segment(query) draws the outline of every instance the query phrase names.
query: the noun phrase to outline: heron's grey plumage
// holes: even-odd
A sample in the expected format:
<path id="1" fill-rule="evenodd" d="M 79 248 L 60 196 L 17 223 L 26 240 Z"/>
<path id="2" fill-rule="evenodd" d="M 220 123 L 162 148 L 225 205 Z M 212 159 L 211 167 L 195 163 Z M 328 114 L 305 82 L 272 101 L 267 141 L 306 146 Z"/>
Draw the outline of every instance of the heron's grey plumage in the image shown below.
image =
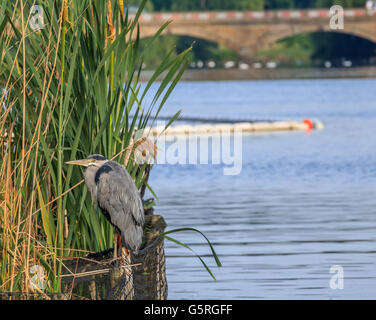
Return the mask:
<path id="1" fill-rule="evenodd" d="M 107 160 L 102 156 L 98 155 L 94 155 L 87 158 L 93 158 L 99 160 L 101 164 L 100 166 L 94 164 L 87 167 L 84 174 L 84 179 L 92 198 L 93 202 L 97 203 L 102 212 L 111 223 L 115 226 L 117 231 L 121 234 L 123 246 L 129 250 L 136 251 L 140 248 L 142 241 L 144 221 L 144 211 L 140 194 L 135 184 L 126 169 L 116 162 Z"/>

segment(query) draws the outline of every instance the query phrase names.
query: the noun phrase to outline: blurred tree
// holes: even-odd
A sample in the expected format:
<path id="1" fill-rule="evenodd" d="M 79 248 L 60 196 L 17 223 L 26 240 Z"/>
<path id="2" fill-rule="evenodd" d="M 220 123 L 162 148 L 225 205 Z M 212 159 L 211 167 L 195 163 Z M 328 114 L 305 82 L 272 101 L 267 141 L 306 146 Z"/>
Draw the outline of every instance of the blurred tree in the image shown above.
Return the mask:
<path id="1" fill-rule="evenodd" d="M 311 34 L 311 39 L 314 44 L 315 50 L 311 58 L 314 60 L 327 60 L 337 62 L 338 65 L 341 61 L 341 60 L 346 59 L 361 63 L 366 63 L 371 57 L 376 55 L 376 44 L 367 40 L 350 34 L 334 33 L 315 33 Z"/>
<path id="2" fill-rule="evenodd" d="M 366 2 L 366 0 L 316 0 L 315 3 L 315 7 L 320 8 L 329 8 L 334 5 L 340 5 L 344 7 L 344 8 L 359 7 L 364 7 Z"/>
<path id="3" fill-rule="evenodd" d="M 316 0 L 294 0 L 294 8 L 301 9 L 313 8 L 317 6 L 315 6 Z"/>
<path id="4" fill-rule="evenodd" d="M 201 8 L 202 1 L 200 0 L 181 0 L 177 1 L 173 1 L 171 6 L 171 10 L 174 11 L 189 11 L 200 10 Z M 206 2 L 205 5 L 206 7 Z"/>
<path id="5" fill-rule="evenodd" d="M 364 7 L 366 0 L 148 0 L 152 2 L 156 11 L 184 11 L 207 10 L 262 10 L 267 3 L 270 9 L 291 9 L 298 8 L 296 9 L 317 8 L 328 8 L 336 4 L 342 5 L 344 7 Z M 131 0 L 129 1 L 138 2 L 142 0 Z"/>
<path id="6" fill-rule="evenodd" d="M 236 8 L 234 9 L 245 10 L 262 10 L 264 7 L 264 0 L 240 0 L 236 2 Z"/>
<path id="7" fill-rule="evenodd" d="M 153 4 L 155 12 L 156 11 L 167 11 L 171 10 L 171 7 L 172 3 L 176 3 L 176 1 L 170 0 L 150 0 Z"/>
<path id="8" fill-rule="evenodd" d="M 351 60 L 354 65 L 366 65 L 370 63 L 370 59 L 376 56 L 376 44 L 365 39 L 348 34 L 338 33 L 331 33 L 320 32 L 298 35 L 281 40 L 270 47 L 272 48 L 261 50 L 257 53 L 257 57 L 263 61 L 269 61 L 271 60 L 278 61 L 286 65 L 296 65 L 298 62 L 303 63 L 303 66 L 312 65 L 322 65 L 326 61 L 330 61 L 336 66 L 342 66 L 343 60 Z"/>
<path id="9" fill-rule="evenodd" d="M 161 57 L 165 57 L 176 44 L 179 40 L 180 37 L 176 36 L 162 36 L 157 39 L 149 46 L 147 50 L 144 50 L 146 44 L 148 39 L 141 39 L 140 45 L 144 53 L 143 61 L 148 69 L 157 67 L 161 62 Z"/>
<path id="10" fill-rule="evenodd" d="M 264 2 L 264 0 L 239 0 L 235 1 L 221 0 L 181 0 L 177 1 L 173 1 L 170 8 L 173 11 L 185 11 L 208 10 L 262 10 Z"/>
<path id="11" fill-rule="evenodd" d="M 272 9 L 290 9 L 294 8 L 294 0 L 268 0 L 268 2 L 271 10 Z"/>
<path id="12" fill-rule="evenodd" d="M 156 68 L 160 63 L 160 58 L 166 55 L 171 49 L 175 47 L 175 56 L 193 45 L 191 56 L 191 60 L 206 62 L 210 60 L 214 60 L 220 63 L 227 60 L 238 60 L 238 55 L 230 49 L 221 46 L 214 42 L 185 36 L 180 36 L 166 35 L 160 37 L 154 41 L 154 43 L 145 50 L 144 61 L 147 69 Z M 141 47 L 146 44 L 147 39 L 141 39 Z"/>
<path id="13" fill-rule="evenodd" d="M 130 7 L 137 7 L 137 9 L 142 1 L 143 0 L 125 0 L 124 3 L 125 6 Z M 145 9 L 148 11 L 153 11 L 153 2 L 149 0 L 149 2 L 148 0 L 145 6 Z"/>

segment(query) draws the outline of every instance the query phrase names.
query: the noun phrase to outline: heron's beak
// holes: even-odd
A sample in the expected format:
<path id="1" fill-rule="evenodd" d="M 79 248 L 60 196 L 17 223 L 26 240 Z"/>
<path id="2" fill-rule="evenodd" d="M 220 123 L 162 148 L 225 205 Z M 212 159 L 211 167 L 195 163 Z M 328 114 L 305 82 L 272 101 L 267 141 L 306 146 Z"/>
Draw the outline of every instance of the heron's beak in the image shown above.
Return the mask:
<path id="1" fill-rule="evenodd" d="M 66 164 L 71 165 L 78 165 L 87 167 L 89 165 L 90 161 L 86 159 L 81 159 L 83 160 L 76 160 L 65 162 Z"/>

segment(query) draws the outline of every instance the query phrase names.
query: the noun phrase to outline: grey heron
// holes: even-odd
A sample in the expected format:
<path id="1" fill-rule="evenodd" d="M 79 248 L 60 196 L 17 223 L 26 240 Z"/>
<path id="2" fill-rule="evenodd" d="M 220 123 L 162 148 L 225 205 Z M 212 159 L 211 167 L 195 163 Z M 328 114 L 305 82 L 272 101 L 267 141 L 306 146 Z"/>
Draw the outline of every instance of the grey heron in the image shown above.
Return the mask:
<path id="1" fill-rule="evenodd" d="M 97 203 L 103 214 L 115 228 L 118 238 L 114 246 L 114 256 L 117 257 L 117 248 L 120 244 L 119 238 L 124 249 L 137 252 L 140 247 L 142 242 L 144 222 L 145 222 L 144 211 L 140 194 L 133 180 L 125 168 L 115 161 L 111 161 L 100 155 L 91 155 L 85 159 L 66 162 L 68 164 L 85 166 L 84 179 L 91 196 L 93 203 Z"/>

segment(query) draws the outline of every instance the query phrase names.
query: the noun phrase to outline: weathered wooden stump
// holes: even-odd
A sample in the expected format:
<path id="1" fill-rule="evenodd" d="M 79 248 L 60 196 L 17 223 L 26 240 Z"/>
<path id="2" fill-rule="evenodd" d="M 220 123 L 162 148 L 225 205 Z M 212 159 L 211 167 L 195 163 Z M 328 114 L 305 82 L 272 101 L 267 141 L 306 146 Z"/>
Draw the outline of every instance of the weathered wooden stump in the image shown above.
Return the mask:
<path id="1" fill-rule="evenodd" d="M 167 284 L 165 263 L 164 240 L 159 234 L 164 231 L 167 225 L 162 217 L 153 215 L 154 216 L 148 216 L 147 223 L 146 223 L 148 230 L 145 237 L 145 247 L 136 255 L 132 256 L 132 263 L 141 265 L 135 267 L 134 278 L 134 300 L 166 300 L 168 289 Z"/>
<path id="2" fill-rule="evenodd" d="M 64 294 L 69 296 L 73 299 L 106 300 L 162 300 L 167 298 L 167 285 L 165 264 L 164 243 L 164 239 L 158 235 L 166 229 L 166 224 L 162 216 L 152 215 L 146 217 L 146 230 L 144 244 L 137 254 L 132 253 L 120 263 L 113 261 L 113 249 L 103 252 L 89 255 L 85 257 L 64 261 L 65 265 L 62 286 Z"/>

